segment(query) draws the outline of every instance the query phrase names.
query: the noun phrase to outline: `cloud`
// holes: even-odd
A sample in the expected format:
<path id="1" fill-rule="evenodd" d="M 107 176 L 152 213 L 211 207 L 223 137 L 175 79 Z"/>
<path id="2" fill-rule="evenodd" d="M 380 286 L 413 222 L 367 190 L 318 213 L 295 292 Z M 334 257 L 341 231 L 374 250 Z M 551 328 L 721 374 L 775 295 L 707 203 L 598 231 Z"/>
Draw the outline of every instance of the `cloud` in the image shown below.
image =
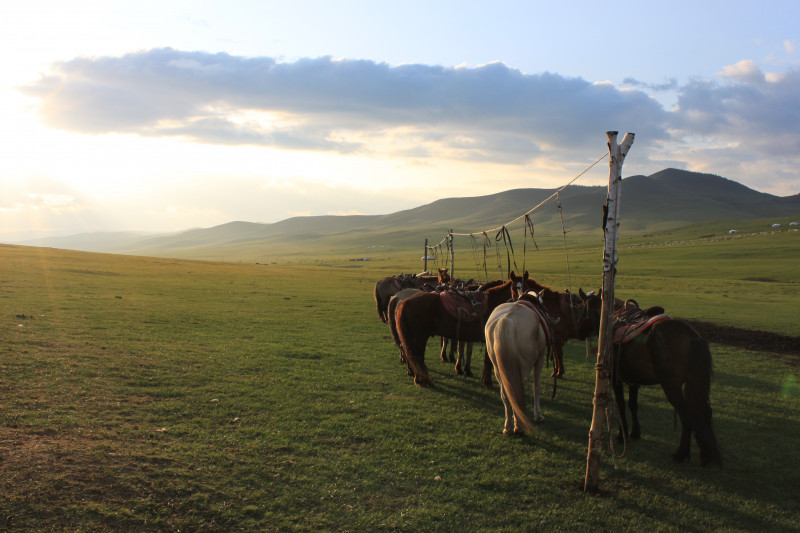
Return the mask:
<path id="1" fill-rule="evenodd" d="M 396 66 L 364 60 L 341 60 L 325 57 L 284 62 L 271 58 L 245 58 L 222 53 L 188 52 L 164 48 L 133 53 L 118 57 L 78 58 L 53 64 L 51 72 L 23 88 L 24 93 L 39 98 L 38 111 L 44 122 L 54 128 L 90 134 L 129 133 L 151 137 L 174 136 L 201 143 L 226 144 L 249 144 L 299 150 L 321 150 L 341 153 L 372 152 L 377 138 L 391 136 L 393 140 L 386 153 L 415 154 L 466 160 L 517 162 L 531 159 L 543 150 L 569 152 L 597 145 L 597 137 L 617 123 L 638 131 L 647 142 L 668 137 L 664 127 L 666 114 L 657 102 L 641 91 L 624 91 L 550 73 L 527 75 L 498 62 L 474 68 L 452 68 L 415 64 Z M 417 146 L 423 137 L 427 143 L 423 151 Z"/>
<path id="2" fill-rule="evenodd" d="M 256 146 L 401 159 L 415 165 L 438 159 L 468 163 L 498 163 L 540 169 L 548 160 L 555 168 L 594 158 L 606 130 L 637 133 L 635 155 L 625 167 L 636 172 L 654 171 L 667 160 L 679 167 L 720 173 L 754 186 L 764 181 L 757 162 L 788 184 L 800 163 L 800 70 L 795 66 L 780 72 L 765 72 L 754 62 L 746 59 L 722 68 L 714 79 L 693 79 L 681 84 L 673 77 L 656 84 L 629 77 L 624 80 L 625 89 L 548 72 L 527 75 L 499 61 L 475 67 L 410 64 L 396 66 L 372 61 L 318 57 L 287 62 L 268 57 L 246 57 L 162 48 L 113 57 L 81 58 L 54 63 L 49 72 L 20 90 L 38 99 L 37 109 L 42 121 L 52 128 L 88 134 L 124 133 L 148 137 L 171 137 L 197 143 Z M 668 111 L 650 93 L 674 93 L 677 104 Z"/>
<path id="3" fill-rule="evenodd" d="M 646 89 L 657 92 L 668 91 L 675 91 L 678 87 L 678 83 L 676 78 L 671 78 L 660 84 L 653 84 L 640 81 L 632 77 L 627 77 L 623 80 L 623 84 L 633 87 L 637 87 Z"/>
<path id="4" fill-rule="evenodd" d="M 749 151 L 761 156 L 788 156 L 794 158 L 800 151 L 800 133 L 797 128 L 800 118 L 800 69 L 791 70 L 779 75 L 765 76 L 761 70 L 748 62 L 741 62 L 723 70 L 725 77 L 732 79 L 734 83 L 722 83 L 704 80 L 694 80 L 679 89 L 677 111 L 672 113 L 670 125 L 679 136 L 712 136 L 729 144 L 740 144 L 742 151 Z"/>

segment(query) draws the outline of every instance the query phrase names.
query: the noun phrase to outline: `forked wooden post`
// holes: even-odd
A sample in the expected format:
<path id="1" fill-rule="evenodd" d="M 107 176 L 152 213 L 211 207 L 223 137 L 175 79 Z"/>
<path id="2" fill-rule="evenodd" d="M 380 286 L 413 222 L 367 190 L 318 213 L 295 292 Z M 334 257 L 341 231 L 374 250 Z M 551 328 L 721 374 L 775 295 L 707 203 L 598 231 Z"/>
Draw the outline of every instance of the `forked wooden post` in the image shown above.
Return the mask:
<path id="1" fill-rule="evenodd" d="M 626 155 L 634 140 L 634 133 L 626 133 L 621 145 L 617 144 L 618 131 L 607 132 L 610 161 L 608 194 L 603 226 L 604 234 L 603 278 L 602 291 L 602 304 L 596 368 L 596 379 L 593 414 L 589 437 L 587 464 L 584 492 L 596 490 L 598 483 L 598 476 L 603 443 L 605 414 L 609 399 L 608 391 L 610 373 L 608 365 L 611 358 L 612 338 L 612 325 L 615 297 L 614 292 L 617 258 L 617 241 L 619 233 L 619 220 L 621 193 L 621 170 Z"/>
<path id="2" fill-rule="evenodd" d="M 450 256 L 450 274 L 451 282 L 455 281 L 454 266 L 454 250 L 453 246 L 454 242 L 453 235 L 453 231 L 454 230 L 450 229 L 448 235 L 449 240 Z"/>

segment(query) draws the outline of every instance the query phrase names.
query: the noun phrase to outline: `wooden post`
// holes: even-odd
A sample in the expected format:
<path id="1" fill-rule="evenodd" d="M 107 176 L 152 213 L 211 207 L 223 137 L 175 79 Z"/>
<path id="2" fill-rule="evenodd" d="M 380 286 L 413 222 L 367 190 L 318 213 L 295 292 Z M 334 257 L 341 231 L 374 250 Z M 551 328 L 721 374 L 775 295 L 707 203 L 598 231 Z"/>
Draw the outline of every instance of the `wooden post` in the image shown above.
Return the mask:
<path id="1" fill-rule="evenodd" d="M 425 239 L 424 252 L 423 258 L 424 264 L 423 272 L 428 272 L 427 264 L 428 260 L 428 239 Z"/>
<path id="2" fill-rule="evenodd" d="M 616 144 L 618 132 L 612 131 L 607 132 L 610 159 L 609 166 L 610 173 L 606 209 L 604 220 L 604 241 L 602 303 L 596 370 L 596 379 L 593 414 L 589 437 L 587 464 L 584 492 L 596 490 L 598 483 L 598 477 L 604 432 L 604 418 L 609 399 L 608 393 L 610 373 L 608 364 L 611 359 L 612 339 L 612 326 L 614 307 L 614 287 L 617 259 L 617 243 L 619 231 L 619 220 L 621 193 L 621 170 L 626 155 L 634 140 L 634 133 L 626 133 L 621 145 Z"/>
<path id="3" fill-rule="evenodd" d="M 454 230 L 450 229 L 448 235 L 449 240 L 450 256 L 450 273 L 451 283 L 453 283 L 455 279 L 454 268 L 454 260 L 453 237 L 453 231 Z"/>

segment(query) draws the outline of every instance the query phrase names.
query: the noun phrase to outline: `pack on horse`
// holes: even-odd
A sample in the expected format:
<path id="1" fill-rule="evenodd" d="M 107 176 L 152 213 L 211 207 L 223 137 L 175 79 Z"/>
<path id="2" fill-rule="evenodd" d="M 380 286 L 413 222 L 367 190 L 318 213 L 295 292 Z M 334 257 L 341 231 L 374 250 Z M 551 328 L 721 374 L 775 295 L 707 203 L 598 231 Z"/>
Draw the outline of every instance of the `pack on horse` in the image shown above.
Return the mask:
<path id="1" fill-rule="evenodd" d="M 712 463 L 721 464 L 721 453 L 712 426 L 712 412 L 709 395 L 712 372 L 712 359 L 708 344 L 688 323 L 664 314 L 663 308 L 657 306 L 643 311 L 633 299 L 616 308 L 614 315 L 612 362 L 612 384 L 620 415 L 621 426 L 618 439 L 628 436 L 637 440 L 641 435 L 638 414 L 638 388 L 643 385 L 660 385 L 683 425 L 679 445 L 672 457 L 677 463 L 689 459 L 692 431 L 699 447 L 701 464 L 705 466 Z M 629 434 L 625 408 L 623 384 L 629 387 L 628 406 L 631 412 L 632 426 Z"/>
<path id="2" fill-rule="evenodd" d="M 511 271 L 512 289 L 515 299 L 519 298 L 526 290 L 532 290 L 540 296 L 547 311 L 556 321 L 553 330 L 553 355 L 554 369 L 552 377 L 562 378 L 565 372 L 563 358 L 563 346 L 568 339 L 577 339 L 582 340 L 598 334 L 599 328 L 599 315 L 602 304 L 600 296 L 596 295 L 591 292 L 587 294 L 580 288 L 578 295 L 565 292 L 554 291 L 529 277 L 529 273 L 525 271 L 522 276 L 516 275 Z"/>
<path id="3" fill-rule="evenodd" d="M 414 375 L 416 384 L 424 386 L 433 385 L 424 360 L 426 347 L 429 338 L 435 336 L 445 337 L 454 341 L 477 342 L 484 342 L 484 321 L 497 306 L 508 301 L 511 297 L 511 280 L 484 291 L 444 291 L 440 294 L 426 293 L 415 295 L 400 302 L 396 310 L 396 324 L 401 344 L 411 371 Z M 485 364 L 481 381 L 488 387 L 492 386 L 490 364 Z"/>
<path id="4" fill-rule="evenodd" d="M 435 285 L 449 281 L 449 275 L 446 269 L 439 269 L 437 275 L 411 274 L 402 274 L 395 276 L 386 277 L 376 282 L 374 289 L 374 297 L 376 304 L 378 315 L 382 322 L 386 323 L 388 319 L 388 305 L 391 297 L 404 288 L 419 288 L 426 284 Z"/>
<path id="5" fill-rule="evenodd" d="M 538 298 L 526 293 L 516 302 L 500 304 L 487 319 L 485 328 L 486 350 L 494 369 L 495 375 L 499 384 L 500 394 L 505 410 L 504 435 L 533 431 L 533 424 L 528 414 L 525 404 L 525 383 L 533 370 L 533 421 L 540 422 L 544 420 L 540 409 L 541 373 L 548 351 L 552 346 L 553 339 L 552 335 L 553 321 Z"/>
<path id="6" fill-rule="evenodd" d="M 442 336 L 440 357 L 443 362 L 456 362 L 455 368 L 458 375 L 465 375 L 472 378 L 471 365 L 471 360 L 473 348 L 473 343 L 461 341 L 450 342 L 450 339 Z M 468 291 L 472 290 L 485 291 L 493 287 L 499 286 L 505 283 L 503 279 L 499 279 L 480 284 L 472 281 L 464 282 L 460 280 L 451 280 L 450 285 L 461 291 Z M 491 382 L 485 384 L 490 388 Z"/>

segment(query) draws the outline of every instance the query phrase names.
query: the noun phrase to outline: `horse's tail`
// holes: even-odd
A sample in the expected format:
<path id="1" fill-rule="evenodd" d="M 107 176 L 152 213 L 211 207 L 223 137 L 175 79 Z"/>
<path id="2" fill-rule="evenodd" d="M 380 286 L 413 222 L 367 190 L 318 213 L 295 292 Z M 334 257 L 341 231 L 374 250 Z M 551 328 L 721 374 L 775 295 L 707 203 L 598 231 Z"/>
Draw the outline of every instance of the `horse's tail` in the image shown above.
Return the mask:
<path id="1" fill-rule="evenodd" d="M 521 357 L 517 350 L 516 344 L 513 340 L 515 324 L 508 320 L 499 319 L 494 325 L 490 334 L 486 336 L 486 347 L 494 364 L 496 377 L 500 383 L 501 388 L 512 407 L 517 425 L 523 429 L 526 433 L 530 433 L 534 430 L 534 426 L 527 412 L 525 400 L 524 380 L 520 363 Z"/>
<path id="2" fill-rule="evenodd" d="M 396 311 L 400 301 L 396 297 L 392 297 L 389 302 L 387 314 L 388 316 L 388 321 L 394 341 L 401 353 L 401 359 L 404 363 L 406 360 L 402 345 L 397 328 L 395 319 L 397 315 Z"/>
<path id="3" fill-rule="evenodd" d="M 382 281 L 378 281 L 375 285 L 374 290 L 374 297 L 376 304 L 378 315 L 382 322 L 387 323 L 387 314 L 385 310 L 387 306 L 383 306 L 382 300 L 379 289 Z"/>
<path id="4" fill-rule="evenodd" d="M 425 366 L 417 358 L 415 347 L 415 340 L 413 331 L 409 323 L 410 315 L 414 314 L 406 304 L 414 299 L 408 299 L 400 302 L 397 307 L 395 319 L 397 331 L 401 346 L 406 358 L 406 362 L 410 371 L 414 374 L 416 385 L 429 386 L 433 384 Z"/>
<path id="5" fill-rule="evenodd" d="M 687 376 L 684 388 L 684 393 L 697 442 L 701 450 L 701 460 L 704 465 L 711 463 L 721 464 L 721 453 L 712 427 L 712 411 L 710 403 L 710 387 L 713 370 L 712 358 L 707 341 L 698 336 L 692 339 L 687 367 Z"/>

